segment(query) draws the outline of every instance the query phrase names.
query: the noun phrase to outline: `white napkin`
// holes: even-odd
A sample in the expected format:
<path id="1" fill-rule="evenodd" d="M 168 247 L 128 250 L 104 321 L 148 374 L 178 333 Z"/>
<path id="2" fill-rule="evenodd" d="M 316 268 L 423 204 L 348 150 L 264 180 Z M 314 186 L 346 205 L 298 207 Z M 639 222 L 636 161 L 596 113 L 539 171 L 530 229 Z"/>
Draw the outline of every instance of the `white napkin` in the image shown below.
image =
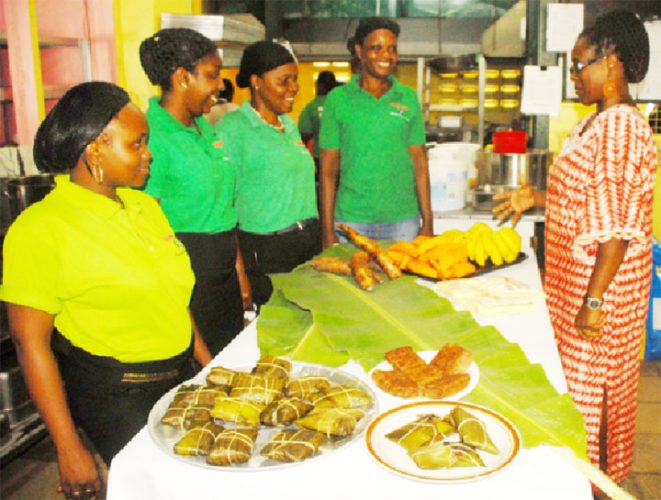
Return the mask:
<path id="1" fill-rule="evenodd" d="M 480 316 L 496 315 L 536 308 L 545 296 L 540 290 L 519 281 L 503 276 L 480 276 L 478 277 L 441 281 L 435 284 L 434 289 L 440 295 L 450 300 L 456 309 L 469 311 Z"/>

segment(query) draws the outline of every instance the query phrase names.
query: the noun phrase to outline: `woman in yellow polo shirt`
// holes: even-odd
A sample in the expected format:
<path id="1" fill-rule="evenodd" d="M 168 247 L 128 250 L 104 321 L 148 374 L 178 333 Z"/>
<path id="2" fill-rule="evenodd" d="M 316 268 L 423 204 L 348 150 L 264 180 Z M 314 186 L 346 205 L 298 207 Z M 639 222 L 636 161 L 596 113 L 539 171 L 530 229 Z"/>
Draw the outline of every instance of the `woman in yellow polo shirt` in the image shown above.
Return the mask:
<path id="1" fill-rule="evenodd" d="M 121 88 L 106 82 L 88 82 L 70 89 L 42 122 L 35 138 L 34 158 L 41 171 L 70 174 L 56 177 L 56 188 L 41 201 L 27 208 L 11 226 L 4 241 L 3 280 L 0 297 L 7 305 L 10 327 L 29 391 L 53 439 L 57 453 L 62 491 L 67 498 L 93 498 L 102 488 L 95 461 L 76 429 L 81 426 L 107 464 L 145 423 L 152 405 L 168 390 L 193 375 L 191 356 L 204 366 L 211 356 L 192 324 L 188 309 L 194 278 L 186 251 L 176 238 L 161 209 L 151 196 L 130 188 L 142 186 L 148 174 L 151 155 L 146 145 L 148 129 L 145 117 Z"/>

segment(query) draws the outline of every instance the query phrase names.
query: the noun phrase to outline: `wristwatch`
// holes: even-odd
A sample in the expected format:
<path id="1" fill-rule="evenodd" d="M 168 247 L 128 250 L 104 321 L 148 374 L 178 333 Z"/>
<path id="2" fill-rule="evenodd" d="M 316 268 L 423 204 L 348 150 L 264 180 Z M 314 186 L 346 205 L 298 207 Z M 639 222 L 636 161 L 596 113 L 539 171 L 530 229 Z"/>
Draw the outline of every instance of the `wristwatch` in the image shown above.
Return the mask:
<path id="1" fill-rule="evenodd" d="M 597 311 L 601 309 L 603 304 L 603 300 L 599 298 L 593 297 L 588 296 L 586 295 L 584 302 L 588 309 L 595 311 Z"/>

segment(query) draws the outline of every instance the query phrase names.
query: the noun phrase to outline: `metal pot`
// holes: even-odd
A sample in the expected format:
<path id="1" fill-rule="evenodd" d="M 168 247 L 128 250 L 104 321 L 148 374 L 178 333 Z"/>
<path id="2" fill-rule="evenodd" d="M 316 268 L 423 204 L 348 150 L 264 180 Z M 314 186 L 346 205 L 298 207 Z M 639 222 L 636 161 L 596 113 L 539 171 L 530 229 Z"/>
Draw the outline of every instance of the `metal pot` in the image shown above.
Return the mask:
<path id="1" fill-rule="evenodd" d="M 525 153 L 517 154 L 513 153 L 503 154 L 480 150 L 476 156 L 477 178 L 478 187 L 497 186 L 519 187 L 525 183 L 530 184 L 539 189 L 546 190 L 546 184 L 547 172 L 553 158 L 553 153 L 546 150 L 529 150 Z"/>
<path id="2" fill-rule="evenodd" d="M 9 178 L 2 179 L 2 216 L 3 232 L 8 226 L 26 207 L 44 198 L 55 186 L 53 174 L 41 174 L 21 177 Z M 6 212 L 9 216 L 4 216 Z"/>

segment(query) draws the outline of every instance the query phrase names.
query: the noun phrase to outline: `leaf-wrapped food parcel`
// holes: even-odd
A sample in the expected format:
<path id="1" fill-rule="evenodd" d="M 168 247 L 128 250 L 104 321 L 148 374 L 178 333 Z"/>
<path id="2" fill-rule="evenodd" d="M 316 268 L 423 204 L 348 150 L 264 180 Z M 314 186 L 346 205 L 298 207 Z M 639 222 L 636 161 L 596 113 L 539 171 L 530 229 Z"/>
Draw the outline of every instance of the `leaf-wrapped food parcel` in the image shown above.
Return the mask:
<path id="1" fill-rule="evenodd" d="M 434 414 L 420 415 L 416 420 L 392 431 L 386 435 L 387 438 L 402 446 L 410 452 L 435 441 L 441 440 L 456 433 L 456 429 L 442 418 Z"/>
<path id="2" fill-rule="evenodd" d="M 183 401 L 173 401 L 161 419 L 161 423 L 180 429 L 188 429 L 195 426 L 201 426 L 211 421 L 210 408 L 203 405 L 196 405 Z"/>
<path id="3" fill-rule="evenodd" d="M 313 405 L 318 408 L 326 407 L 347 408 L 364 408 L 372 405 L 372 398 L 363 390 L 355 387 L 344 385 L 338 385 L 332 387 L 324 394 L 312 398 Z"/>
<path id="4" fill-rule="evenodd" d="M 329 437 L 345 437 L 352 434 L 357 423 L 365 414 L 362 410 L 350 408 L 316 408 L 302 418 L 297 420 L 295 423 L 301 427 L 319 432 Z"/>
<path id="5" fill-rule="evenodd" d="M 224 386 L 228 387 L 232 385 L 233 379 L 237 372 L 233 370 L 220 366 L 215 366 L 210 369 L 206 379 L 207 384 L 212 385 Z"/>
<path id="6" fill-rule="evenodd" d="M 191 429 L 178 441 L 174 445 L 174 453 L 183 456 L 204 456 L 208 455 L 210 449 L 217 435 L 224 430 L 223 426 L 216 424 L 212 422 L 208 422 L 202 426 L 195 427 Z"/>
<path id="7" fill-rule="evenodd" d="M 253 427 L 258 427 L 260 423 L 260 413 L 264 410 L 265 405 L 239 398 L 231 397 L 220 397 L 216 399 L 215 404 L 211 412 L 211 416 L 215 418 L 220 419 L 226 422 L 232 422 L 242 426 Z"/>
<path id="8" fill-rule="evenodd" d="M 313 394 L 322 393 L 326 393 L 331 387 L 331 383 L 326 377 L 320 376 L 306 376 L 295 379 L 289 381 L 286 386 L 286 392 L 288 396 L 309 399 Z"/>
<path id="9" fill-rule="evenodd" d="M 267 378 L 277 378 L 282 379 L 285 383 L 289 380 L 289 376 L 291 369 L 291 364 L 288 360 L 270 355 L 262 355 L 257 362 L 252 374 L 263 376 Z"/>
<path id="10" fill-rule="evenodd" d="M 326 439 L 324 435 L 317 432 L 306 429 L 287 429 L 278 432 L 262 450 L 260 454 L 280 462 L 297 462 L 315 455 L 319 447 Z"/>
<path id="11" fill-rule="evenodd" d="M 247 462 L 251 458 L 258 431 L 255 429 L 228 429 L 217 435 L 207 457 L 207 462 L 212 465 L 235 465 Z"/>
<path id="12" fill-rule="evenodd" d="M 459 467 L 483 466 L 484 463 L 477 452 L 468 446 L 461 443 L 446 443 L 438 441 L 431 444 L 426 445 L 409 452 L 409 454 L 418 467 L 426 469 L 452 468 Z"/>
<path id="13" fill-rule="evenodd" d="M 456 407 L 445 417 L 457 430 L 461 438 L 462 442 L 475 448 L 494 454 L 498 453 L 498 449 L 489 436 L 485 426 L 483 422 L 473 415 L 460 407 Z"/>
<path id="14" fill-rule="evenodd" d="M 260 418 L 262 424 L 270 426 L 284 426 L 288 425 L 307 414 L 314 406 L 310 403 L 299 398 L 291 397 L 287 397 L 271 402 L 262 412 Z"/>
<path id="15" fill-rule="evenodd" d="M 215 398 L 219 396 L 226 396 L 227 393 L 223 386 L 211 385 L 182 385 L 177 391 L 174 396 L 174 402 L 185 402 L 192 405 L 213 407 Z"/>
<path id="16" fill-rule="evenodd" d="M 239 398 L 256 403 L 266 405 L 281 396 L 284 388 L 284 382 L 281 378 L 266 377 L 240 372 L 234 377 L 230 396 Z"/>

